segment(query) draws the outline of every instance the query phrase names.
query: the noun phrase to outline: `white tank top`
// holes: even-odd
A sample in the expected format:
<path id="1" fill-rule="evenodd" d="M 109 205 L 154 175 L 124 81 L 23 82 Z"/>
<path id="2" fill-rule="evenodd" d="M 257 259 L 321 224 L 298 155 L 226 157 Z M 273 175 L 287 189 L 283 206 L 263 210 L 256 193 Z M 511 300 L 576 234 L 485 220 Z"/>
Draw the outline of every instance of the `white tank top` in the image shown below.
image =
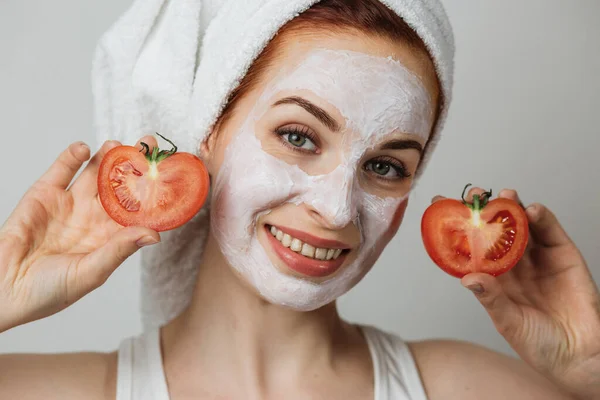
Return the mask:
<path id="1" fill-rule="evenodd" d="M 414 360 L 407 344 L 399 337 L 370 326 L 361 326 L 367 341 L 374 367 L 374 400 L 427 400 L 423 386 Z M 160 347 L 159 330 L 153 330 L 136 337 L 125 339 L 119 347 L 118 362 L 117 389 L 116 400 L 169 400 L 169 394 L 164 372 Z"/>

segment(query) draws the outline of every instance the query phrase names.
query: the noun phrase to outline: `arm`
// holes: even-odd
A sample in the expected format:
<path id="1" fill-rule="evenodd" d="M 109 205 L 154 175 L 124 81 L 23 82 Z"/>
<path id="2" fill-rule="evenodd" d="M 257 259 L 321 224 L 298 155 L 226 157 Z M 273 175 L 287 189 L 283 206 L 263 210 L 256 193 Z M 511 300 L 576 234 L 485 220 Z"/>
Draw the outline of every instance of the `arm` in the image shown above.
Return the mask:
<path id="1" fill-rule="evenodd" d="M 159 234 L 151 229 L 139 227 L 122 227 L 112 220 L 104 210 L 98 199 L 97 176 L 102 157 L 118 142 L 107 142 L 85 167 L 79 177 L 73 181 L 75 175 L 90 155 L 89 148 L 81 143 L 75 143 L 63 152 L 43 176 L 32 186 L 0 229 L 0 332 L 53 314 L 67 307 L 104 283 L 115 269 L 141 246 L 159 242 Z"/>
<path id="2" fill-rule="evenodd" d="M 0 355 L 0 399 L 35 400 L 41 399 L 50 400 L 114 400 L 116 396 L 116 385 L 117 357 L 116 353 L 107 354 L 93 353 L 81 353 L 77 354 L 45 355 L 30 355 L 26 354 Z"/>
<path id="3" fill-rule="evenodd" d="M 519 263 L 511 270 L 497 277 L 481 273 L 472 273 L 463 277 L 461 283 L 473 291 L 477 299 L 486 310 L 497 330 L 506 340 L 524 362 L 538 373 L 578 400 L 591 400 L 600 399 L 600 292 L 582 255 L 552 212 L 541 204 L 536 203 L 525 208 L 530 228 L 530 236 L 526 251 Z M 502 190 L 499 195 L 520 203 L 518 195 L 514 190 Z M 470 196 L 476 191 L 484 192 L 480 189 L 472 189 Z"/>
<path id="4" fill-rule="evenodd" d="M 551 382 L 520 360 L 492 351 L 483 347 L 463 342 L 444 340 L 433 340 L 413 343 L 410 347 L 420 372 L 427 395 L 430 400 L 504 400 L 508 399 L 523 400 L 572 400 L 570 396 L 562 392 Z"/>
<path id="5" fill-rule="evenodd" d="M 119 143 L 107 141 L 73 182 L 75 175 L 89 157 L 89 148 L 81 143 L 72 144 L 28 191 L 0 229 L 0 333 L 16 326 L 49 316 L 69 306 L 102 284 L 119 265 L 144 244 L 159 241 L 159 235 L 150 229 L 138 227 L 123 227 L 111 220 L 102 207 L 97 196 L 97 182 L 98 168 L 105 153 Z M 115 399 L 116 355 L 86 353 L 61 355 L 0 355 L 0 399 L 47 399 L 52 400 Z M 153 138 L 148 138 L 149 143 L 155 142 Z"/>

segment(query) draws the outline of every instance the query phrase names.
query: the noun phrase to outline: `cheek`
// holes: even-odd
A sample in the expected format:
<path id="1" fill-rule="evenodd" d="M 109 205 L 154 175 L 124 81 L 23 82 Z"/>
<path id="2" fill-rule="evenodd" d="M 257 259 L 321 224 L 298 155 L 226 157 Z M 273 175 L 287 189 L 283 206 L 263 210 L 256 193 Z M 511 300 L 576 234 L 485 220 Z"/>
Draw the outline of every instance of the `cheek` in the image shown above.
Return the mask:
<path id="1" fill-rule="evenodd" d="M 393 238 L 396 234 L 403 220 L 408 203 L 408 198 L 399 204 L 393 215 L 390 223 L 387 229 L 384 233 L 381 240 L 383 247 L 385 247 Z"/>
<path id="2" fill-rule="evenodd" d="M 224 220 L 229 219 L 245 226 L 251 225 L 258 214 L 289 200 L 295 185 L 301 183 L 292 169 L 282 165 L 281 161 L 267 154 L 260 148 L 260 144 L 252 131 L 242 129 L 231 142 L 225 150 L 215 151 L 211 172 L 215 174 L 213 189 L 213 211 Z"/>
<path id="3" fill-rule="evenodd" d="M 221 122 L 217 122 L 216 126 L 202 145 L 200 153 L 202 159 L 206 166 L 211 177 L 216 177 L 222 166 L 225 160 L 226 150 L 236 138 L 240 135 L 243 121 L 241 113 L 234 113 Z"/>
<path id="4" fill-rule="evenodd" d="M 408 199 L 406 199 L 400 204 L 395 213 L 392 222 L 390 226 L 389 232 L 393 235 L 395 235 L 401 224 L 402 223 L 405 212 L 408 205 Z"/>
<path id="5" fill-rule="evenodd" d="M 265 153 L 290 165 L 297 165 L 302 166 L 303 159 L 307 157 L 307 155 L 303 153 L 297 152 L 285 147 L 280 138 L 275 134 L 265 129 L 257 128 L 255 134 L 260 143 L 261 148 Z"/>

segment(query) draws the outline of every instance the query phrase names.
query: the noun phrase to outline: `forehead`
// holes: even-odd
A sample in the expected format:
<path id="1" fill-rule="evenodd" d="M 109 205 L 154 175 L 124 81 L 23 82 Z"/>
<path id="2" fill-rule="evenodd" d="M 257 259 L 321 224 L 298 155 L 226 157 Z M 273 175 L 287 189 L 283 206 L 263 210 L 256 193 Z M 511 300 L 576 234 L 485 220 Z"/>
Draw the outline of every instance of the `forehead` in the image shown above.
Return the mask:
<path id="1" fill-rule="evenodd" d="M 297 65 L 284 71 L 274 78 L 263 94 L 263 100 L 271 99 L 281 92 L 308 90 L 334 107 L 345 120 L 347 128 L 361 133 L 364 138 L 383 135 L 395 131 L 417 136 L 427 140 L 434 117 L 431 96 L 418 77 L 399 61 L 392 58 L 372 55 L 357 51 L 322 48 L 313 48 L 306 52 L 298 61 Z"/>
<path id="2" fill-rule="evenodd" d="M 277 52 L 264 75 L 270 80 L 281 72 L 293 70 L 311 51 L 318 49 L 341 50 L 351 51 L 382 58 L 391 58 L 398 61 L 411 72 L 418 77 L 428 92 L 433 104 L 437 105 L 440 95 L 439 84 L 434 63 L 426 52 L 400 41 L 394 41 L 388 38 L 367 34 L 361 31 L 348 30 L 331 32 L 328 33 L 322 30 L 304 30 L 300 32 L 286 32 L 273 40 Z"/>

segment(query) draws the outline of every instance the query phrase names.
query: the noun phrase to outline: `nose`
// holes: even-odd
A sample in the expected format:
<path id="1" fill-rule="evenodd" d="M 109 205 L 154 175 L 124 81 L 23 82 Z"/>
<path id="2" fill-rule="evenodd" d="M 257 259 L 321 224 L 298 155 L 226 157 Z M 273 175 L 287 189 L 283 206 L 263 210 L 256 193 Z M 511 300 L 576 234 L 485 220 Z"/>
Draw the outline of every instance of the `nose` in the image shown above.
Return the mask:
<path id="1" fill-rule="evenodd" d="M 304 201 L 310 209 L 313 218 L 317 220 L 320 224 L 329 229 L 336 230 L 342 229 L 354 221 L 358 215 L 358 205 L 355 197 L 355 178 L 353 172 L 339 168 L 331 173 L 320 177 L 314 183 L 308 201 Z"/>

